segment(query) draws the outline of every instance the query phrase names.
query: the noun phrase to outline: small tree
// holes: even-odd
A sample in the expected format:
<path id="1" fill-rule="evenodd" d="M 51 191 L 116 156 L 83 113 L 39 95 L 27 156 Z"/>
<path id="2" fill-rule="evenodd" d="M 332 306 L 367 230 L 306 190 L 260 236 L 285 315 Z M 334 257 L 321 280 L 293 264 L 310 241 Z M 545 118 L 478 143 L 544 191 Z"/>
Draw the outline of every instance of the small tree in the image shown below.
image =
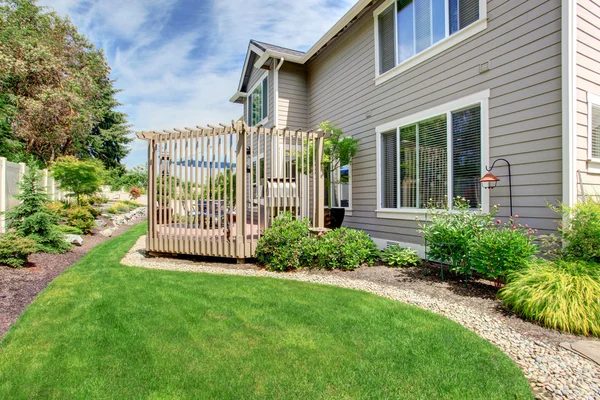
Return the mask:
<path id="1" fill-rule="evenodd" d="M 23 181 L 19 183 L 20 193 L 14 196 L 21 201 L 19 205 L 12 208 L 6 212 L 7 228 L 15 230 L 17 234 L 30 239 L 37 243 L 39 250 L 50 253 L 61 253 L 67 251 L 71 246 L 63 240 L 62 236 L 57 229 L 58 217 L 43 205 L 48 203 L 49 199 L 45 190 L 39 183 L 41 179 L 41 173 L 32 168 L 23 176 Z"/>
<path id="2" fill-rule="evenodd" d="M 91 159 L 78 159 L 72 156 L 66 156 L 58 159 L 52 166 L 52 172 L 54 177 L 59 183 L 60 188 L 69 192 L 76 198 L 77 204 L 80 205 L 82 195 L 92 195 L 99 191 L 103 176 L 103 169 L 102 165 L 99 161 Z"/>
<path id="3" fill-rule="evenodd" d="M 331 189 L 331 184 L 336 183 L 333 178 L 334 171 L 340 167 L 351 163 L 352 159 L 357 153 L 359 140 L 351 137 L 343 137 L 343 131 L 329 121 L 324 121 L 319 124 L 319 129 L 329 132 L 330 136 L 324 141 L 324 147 L 322 164 L 324 169 L 325 179 L 325 185 L 329 192 L 329 206 L 331 207 L 334 201 L 334 195 Z"/>

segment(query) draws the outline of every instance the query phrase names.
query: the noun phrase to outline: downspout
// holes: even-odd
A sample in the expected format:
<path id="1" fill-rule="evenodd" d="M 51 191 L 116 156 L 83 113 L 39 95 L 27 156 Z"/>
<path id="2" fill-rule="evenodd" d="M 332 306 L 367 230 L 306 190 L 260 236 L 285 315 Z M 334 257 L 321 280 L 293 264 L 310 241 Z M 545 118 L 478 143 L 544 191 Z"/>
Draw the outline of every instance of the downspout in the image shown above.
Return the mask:
<path id="1" fill-rule="evenodd" d="M 279 62 L 276 67 L 274 73 L 274 127 L 278 129 L 278 101 L 279 97 L 278 78 L 278 72 L 285 60 L 284 57 L 281 57 Z"/>
<path id="2" fill-rule="evenodd" d="M 563 186 L 562 201 L 566 206 L 572 206 L 577 201 L 576 178 L 576 146 L 575 142 L 577 125 L 576 124 L 576 105 L 575 98 L 576 72 L 575 55 L 576 15 L 575 0 L 562 0 L 561 4 L 562 10 L 561 18 L 562 32 L 561 42 L 562 62 L 562 153 L 563 162 L 562 185 Z"/>

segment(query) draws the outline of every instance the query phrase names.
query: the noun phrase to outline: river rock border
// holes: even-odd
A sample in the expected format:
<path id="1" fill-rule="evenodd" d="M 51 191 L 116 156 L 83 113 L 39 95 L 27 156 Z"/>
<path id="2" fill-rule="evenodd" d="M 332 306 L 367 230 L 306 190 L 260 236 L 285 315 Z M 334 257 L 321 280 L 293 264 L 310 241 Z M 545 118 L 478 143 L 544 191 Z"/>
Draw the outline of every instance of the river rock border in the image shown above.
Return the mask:
<path id="1" fill-rule="evenodd" d="M 267 277 L 331 285 L 368 292 L 430 311 L 448 318 L 458 323 L 494 344 L 507 354 L 522 370 L 536 394 L 537 399 L 600 399 L 600 366 L 570 351 L 554 345 L 528 339 L 496 318 L 448 301 L 387 285 L 383 285 L 364 280 L 349 279 L 332 276 L 312 275 L 305 272 L 279 273 L 262 270 L 225 268 L 205 265 L 191 261 L 179 260 L 175 263 L 163 258 L 146 258 L 145 253 L 145 236 L 142 236 L 121 261 L 122 265 L 168 270 L 246 276 Z"/>

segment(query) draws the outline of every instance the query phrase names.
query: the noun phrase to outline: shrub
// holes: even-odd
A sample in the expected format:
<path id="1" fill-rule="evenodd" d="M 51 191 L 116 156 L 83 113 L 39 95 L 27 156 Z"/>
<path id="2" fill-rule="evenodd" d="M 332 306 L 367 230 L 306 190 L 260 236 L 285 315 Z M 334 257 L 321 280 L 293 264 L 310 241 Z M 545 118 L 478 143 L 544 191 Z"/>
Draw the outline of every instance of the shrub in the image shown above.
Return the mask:
<path id="1" fill-rule="evenodd" d="M 510 274 L 508 283 L 499 293 L 499 297 L 509 309 L 524 317 L 547 327 L 570 333 L 587 335 L 600 336 L 600 270 L 598 264 L 579 261 L 567 261 L 561 260 L 554 262 L 543 260 L 539 260 L 522 270 Z"/>
<path id="2" fill-rule="evenodd" d="M 91 195 L 93 196 L 89 196 L 87 199 L 90 205 L 99 205 L 106 204 L 109 200 L 108 198 L 100 195 Z"/>
<path id="3" fill-rule="evenodd" d="M 28 256 L 38 251 L 38 245 L 32 239 L 23 237 L 16 233 L 8 233 L 0 236 L 0 263 L 15 268 L 21 268 L 27 260 Z"/>
<path id="4" fill-rule="evenodd" d="M 44 207 L 52 213 L 58 216 L 63 216 L 66 208 L 66 204 L 60 201 L 53 201 L 44 205 Z"/>
<path id="5" fill-rule="evenodd" d="M 61 189 L 71 192 L 76 199 L 78 205 L 81 205 L 82 196 L 95 194 L 100 188 L 104 174 L 104 170 L 101 162 L 95 159 L 78 159 L 72 156 L 65 156 L 57 159 L 52 166 L 52 172 L 54 177 L 58 182 Z"/>
<path id="6" fill-rule="evenodd" d="M 78 235 L 82 235 L 84 232 L 80 229 L 76 227 L 68 225 L 58 225 L 57 228 L 58 232 L 59 232 L 64 235 L 69 234 Z"/>
<path id="7" fill-rule="evenodd" d="M 62 253 L 67 251 L 71 246 L 63 239 L 61 234 L 57 230 L 58 216 L 45 207 L 50 202 L 47 194 L 45 190 L 40 184 L 41 178 L 41 174 L 32 168 L 23 176 L 23 181 L 19 183 L 20 191 L 15 197 L 21 202 L 6 212 L 7 228 L 15 230 L 20 236 L 30 238 L 36 242 L 40 251 L 51 253 Z"/>
<path id="8" fill-rule="evenodd" d="M 329 231 L 322 236 L 304 241 L 302 259 L 304 264 L 309 267 L 331 269 L 353 270 L 365 264 L 372 265 L 379 257 L 379 252 L 375 244 L 367 233 L 359 230 L 343 227 Z"/>
<path id="9" fill-rule="evenodd" d="M 140 188 L 136 187 L 137 186 L 132 186 L 129 191 L 131 200 L 135 201 L 136 200 L 141 196 L 141 192 Z"/>
<path id="10" fill-rule="evenodd" d="M 95 226 L 95 219 L 90 211 L 89 207 L 82 207 L 77 207 L 68 209 L 66 215 L 67 221 L 70 226 L 75 227 L 79 229 L 85 233 L 89 233 Z"/>
<path id="11" fill-rule="evenodd" d="M 135 201 L 127 200 L 121 200 L 120 203 L 127 205 L 130 209 L 134 209 L 140 207 L 141 205 L 141 204 Z"/>
<path id="12" fill-rule="evenodd" d="M 586 198 L 586 199 L 572 207 L 561 206 L 561 208 L 552 208 L 556 211 L 560 212 L 566 217 L 567 223 L 561 225 L 560 231 L 566 243 L 562 253 L 569 259 L 575 259 L 600 262 L 600 202 L 592 198 Z"/>
<path id="13" fill-rule="evenodd" d="M 393 245 L 383 251 L 382 259 L 388 266 L 397 267 L 411 267 L 419 265 L 421 261 L 416 250 L 408 248 L 404 248 L 398 245 Z"/>
<path id="14" fill-rule="evenodd" d="M 290 213 L 283 213 L 274 220 L 272 226 L 264 230 L 264 235 L 258 241 L 256 252 L 256 257 L 259 264 L 264 265 L 268 270 L 286 271 L 295 269 L 300 267 L 301 250 L 304 240 L 309 236 L 309 221 L 305 219 L 298 220 L 294 219 Z"/>
<path id="15" fill-rule="evenodd" d="M 458 273 L 471 274 L 471 267 L 468 256 L 471 239 L 482 233 L 490 224 L 497 210 L 495 206 L 490 214 L 483 213 L 481 209 L 475 211 L 471 209 L 468 202 L 458 196 L 453 202 L 453 210 L 429 208 L 427 216 L 429 221 L 425 222 L 419 221 L 420 230 L 426 242 L 427 250 L 426 256 L 430 260 L 435 260 L 450 265 L 451 269 Z"/>
<path id="16" fill-rule="evenodd" d="M 489 226 L 485 229 L 476 235 L 470 240 L 469 251 L 468 255 L 470 264 L 473 269 L 485 276 L 492 279 L 497 279 L 501 277 L 505 277 L 508 272 L 517 270 L 526 265 L 531 256 L 537 253 L 538 249 L 534 242 L 534 230 L 517 224 L 515 220 L 511 219 L 508 223 L 502 226 Z M 498 220 L 496 225 L 500 225 L 500 220 Z"/>
<path id="17" fill-rule="evenodd" d="M 118 201 L 112 206 L 108 208 L 107 207 L 107 212 L 111 214 L 121 214 L 129 212 L 132 208 L 124 201 Z"/>

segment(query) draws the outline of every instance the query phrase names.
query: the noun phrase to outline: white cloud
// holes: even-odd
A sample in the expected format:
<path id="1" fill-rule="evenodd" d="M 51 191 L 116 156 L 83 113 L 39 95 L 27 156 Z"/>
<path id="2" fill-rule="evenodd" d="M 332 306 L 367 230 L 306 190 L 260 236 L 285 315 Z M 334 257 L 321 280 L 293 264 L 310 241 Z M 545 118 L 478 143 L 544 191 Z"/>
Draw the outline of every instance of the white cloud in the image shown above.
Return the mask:
<path id="1" fill-rule="evenodd" d="M 244 55 L 250 38 L 304 51 L 317 41 L 352 5 L 352 0 L 339 1 L 333 6 L 329 0 L 308 0 L 300 2 L 296 0 L 219 0 L 190 7 L 190 12 L 210 11 L 211 15 L 197 15 L 203 19 L 191 28 L 174 29 L 168 25 L 178 0 L 105 0 L 101 1 L 41 0 L 40 4 L 52 6 L 62 15 L 68 15 L 81 31 L 106 50 L 119 88 L 124 90 L 119 96 L 134 130 L 150 129 L 154 130 L 196 125 L 216 124 L 238 118 L 243 113 L 240 106 L 229 103 L 230 96 L 236 91 Z M 126 161 L 129 167 L 144 163 L 146 158 L 145 144 L 136 140 Z M 199 59 L 198 55 L 199 47 L 204 55 Z"/>

